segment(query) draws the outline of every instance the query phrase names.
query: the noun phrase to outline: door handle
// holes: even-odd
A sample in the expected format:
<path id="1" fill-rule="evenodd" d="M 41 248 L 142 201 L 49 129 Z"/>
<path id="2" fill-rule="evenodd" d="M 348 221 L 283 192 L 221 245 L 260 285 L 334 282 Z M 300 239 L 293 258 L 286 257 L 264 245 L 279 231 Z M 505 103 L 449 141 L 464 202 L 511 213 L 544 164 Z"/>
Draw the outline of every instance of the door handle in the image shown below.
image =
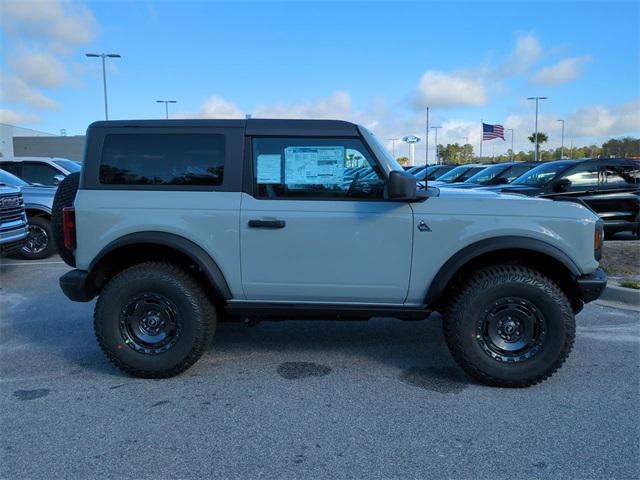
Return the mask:
<path id="1" fill-rule="evenodd" d="M 248 225 L 251 229 L 252 228 L 279 229 L 284 228 L 287 223 L 283 220 L 259 220 L 255 219 L 253 220 L 249 220 Z"/>

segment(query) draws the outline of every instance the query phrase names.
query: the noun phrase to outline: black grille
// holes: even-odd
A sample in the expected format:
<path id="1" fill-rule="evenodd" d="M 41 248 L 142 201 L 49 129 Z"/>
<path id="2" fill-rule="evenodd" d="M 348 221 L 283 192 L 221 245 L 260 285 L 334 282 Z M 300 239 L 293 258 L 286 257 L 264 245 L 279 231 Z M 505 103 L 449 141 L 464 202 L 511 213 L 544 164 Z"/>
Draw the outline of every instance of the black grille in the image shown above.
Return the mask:
<path id="1" fill-rule="evenodd" d="M 6 195 L 0 196 L 0 223 L 6 223 L 20 220 L 24 220 L 24 203 L 21 194 L 13 194 L 11 195 Z"/>

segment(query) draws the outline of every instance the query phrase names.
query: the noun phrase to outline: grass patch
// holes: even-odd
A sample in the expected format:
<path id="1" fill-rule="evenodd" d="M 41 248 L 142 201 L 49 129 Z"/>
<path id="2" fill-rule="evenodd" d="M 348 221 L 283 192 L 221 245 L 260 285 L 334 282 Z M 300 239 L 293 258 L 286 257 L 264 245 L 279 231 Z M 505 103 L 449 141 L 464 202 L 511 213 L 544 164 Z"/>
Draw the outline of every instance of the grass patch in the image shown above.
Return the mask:
<path id="1" fill-rule="evenodd" d="M 620 286 L 627 288 L 635 289 L 639 289 L 640 291 L 640 281 L 636 280 L 624 280 L 620 282 Z"/>

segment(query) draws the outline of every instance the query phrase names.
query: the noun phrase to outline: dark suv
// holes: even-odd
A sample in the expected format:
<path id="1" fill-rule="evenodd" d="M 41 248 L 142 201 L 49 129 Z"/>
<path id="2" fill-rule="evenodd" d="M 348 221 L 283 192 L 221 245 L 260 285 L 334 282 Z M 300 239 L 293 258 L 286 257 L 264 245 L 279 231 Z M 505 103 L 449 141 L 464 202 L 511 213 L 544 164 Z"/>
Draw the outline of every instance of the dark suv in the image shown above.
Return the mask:
<path id="1" fill-rule="evenodd" d="M 564 160 L 547 162 L 529 171 L 507 186 L 494 188 L 506 193 L 514 193 L 559 199 L 574 198 L 585 203 L 604 220 L 605 232 L 609 235 L 623 231 L 629 231 L 639 234 L 640 220 L 640 160 L 614 159 L 594 159 Z"/>

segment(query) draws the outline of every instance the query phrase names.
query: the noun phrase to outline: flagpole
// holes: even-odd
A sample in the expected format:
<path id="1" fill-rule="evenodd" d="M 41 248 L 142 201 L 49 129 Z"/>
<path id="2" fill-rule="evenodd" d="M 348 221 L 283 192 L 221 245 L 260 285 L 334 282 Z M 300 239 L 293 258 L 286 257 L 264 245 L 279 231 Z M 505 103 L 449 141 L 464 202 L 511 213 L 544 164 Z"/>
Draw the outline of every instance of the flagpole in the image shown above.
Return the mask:
<path id="1" fill-rule="evenodd" d="M 483 135 L 483 121 L 481 118 L 481 126 L 480 145 L 480 156 L 479 154 L 480 159 L 480 163 L 482 163 L 482 153 Z"/>

